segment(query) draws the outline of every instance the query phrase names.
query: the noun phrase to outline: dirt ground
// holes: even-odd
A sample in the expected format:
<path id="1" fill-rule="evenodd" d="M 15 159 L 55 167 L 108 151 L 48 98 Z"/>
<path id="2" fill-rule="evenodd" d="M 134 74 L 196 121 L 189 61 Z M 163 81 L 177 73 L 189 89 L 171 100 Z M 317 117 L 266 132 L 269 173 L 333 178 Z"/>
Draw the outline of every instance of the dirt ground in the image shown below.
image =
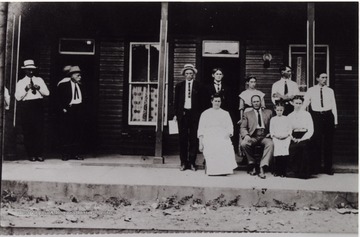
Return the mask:
<path id="1" fill-rule="evenodd" d="M 269 205 L 245 207 L 241 206 L 240 197 L 230 200 L 226 200 L 221 196 L 205 203 L 201 200 L 188 196 L 179 198 L 175 196 L 164 198 L 153 202 L 131 201 L 115 197 L 100 201 L 80 201 L 75 196 L 64 202 L 50 200 L 46 197 L 19 197 L 8 191 L 4 191 L 1 204 L 1 227 L 30 227 L 53 228 L 83 228 L 159 230 L 190 231 L 225 231 L 248 232 L 281 232 L 344 233 L 358 233 L 358 213 L 352 204 L 341 203 L 335 209 L 323 209 L 313 206 L 297 208 L 295 204 L 288 204 L 274 199 L 275 205 Z"/>

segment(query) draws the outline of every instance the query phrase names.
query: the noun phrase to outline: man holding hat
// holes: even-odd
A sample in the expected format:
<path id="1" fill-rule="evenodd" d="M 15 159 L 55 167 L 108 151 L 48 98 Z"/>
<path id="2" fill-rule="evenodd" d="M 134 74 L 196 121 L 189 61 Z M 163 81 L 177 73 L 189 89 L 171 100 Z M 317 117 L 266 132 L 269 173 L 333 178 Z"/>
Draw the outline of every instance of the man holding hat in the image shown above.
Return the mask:
<path id="1" fill-rule="evenodd" d="M 39 77 L 34 76 L 35 69 L 37 69 L 33 60 L 29 59 L 24 61 L 24 66 L 20 67 L 25 73 L 25 77 L 19 80 L 16 85 L 15 97 L 18 102 L 19 100 L 20 113 L 24 138 L 24 143 L 28 157 L 30 161 L 44 161 L 43 154 L 43 98 L 49 95 L 50 93 L 43 79 Z"/>
<path id="2" fill-rule="evenodd" d="M 83 115 L 83 97 L 81 87 L 81 71 L 79 66 L 72 66 L 69 68 L 67 68 L 68 74 L 65 78 L 60 81 L 57 86 L 57 97 L 59 113 L 60 125 L 60 147 L 62 154 L 62 160 L 66 161 L 66 160 L 70 159 L 83 160 L 79 155 L 81 149 L 82 131 L 83 123 L 82 119 Z"/>
<path id="3" fill-rule="evenodd" d="M 197 135 L 198 125 L 201 112 L 202 113 L 204 105 L 203 101 L 204 95 L 204 90 L 199 82 L 195 80 L 195 76 L 197 73 L 197 69 L 191 64 L 185 64 L 181 72 L 181 73 L 185 78 L 185 80 L 177 84 L 175 88 L 175 98 L 174 105 L 175 115 L 173 120 L 178 121 L 179 131 L 180 155 L 181 165 L 180 170 L 190 169 L 194 171 L 197 169 L 195 164 L 198 146 Z"/>

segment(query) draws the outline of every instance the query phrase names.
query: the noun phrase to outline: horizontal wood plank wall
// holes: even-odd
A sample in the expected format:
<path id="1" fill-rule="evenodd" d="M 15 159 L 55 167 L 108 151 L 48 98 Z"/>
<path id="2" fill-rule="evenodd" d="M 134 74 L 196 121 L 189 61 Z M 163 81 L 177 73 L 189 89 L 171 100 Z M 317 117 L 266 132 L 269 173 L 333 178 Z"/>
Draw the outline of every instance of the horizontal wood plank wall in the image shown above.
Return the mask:
<path id="1" fill-rule="evenodd" d="M 175 94 L 175 85 L 184 80 L 184 78 L 181 74 L 181 71 L 185 64 L 190 63 L 196 66 L 197 47 L 197 43 L 195 40 L 183 39 L 175 39 L 173 43 L 173 55 L 168 56 L 173 58 L 173 65 L 169 65 L 169 67 L 173 67 L 173 75 L 169 75 L 169 80 L 173 80 L 173 88 L 169 89 L 169 93 Z M 163 151 L 165 155 L 172 155 L 179 154 L 178 135 L 168 135 L 168 127 L 164 127 Z M 172 119 L 173 113 L 173 101 L 169 101 L 169 119 Z M 174 96 L 171 97 L 174 98 Z"/>
<path id="2" fill-rule="evenodd" d="M 277 42 L 273 42 L 264 40 L 247 40 L 246 43 L 246 77 L 251 74 L 256 76 L 257 80 L 256 88 L 264 93 L 265 93 L 265 100 L 267 108 L 272 109 L 271 94 L 271 88 L 273 83 L 280 79 L 280 74 L 278 70 L 280 66 L 288 63 L 284 61 L 284 49 L 283 45 Z M 267 51 L 271 52 L 272 58 L 269 69 L 263 67 L 264 62 L 263 59 L 263 54 Z M 245 88 L 245 85 L 242 85 L 241 90 L 242 92 Z"/>
<path id="3" fill-rule="evenodd" d="M 332 85 L 330 85 L 334 90 L 337 102 L 338 116 L 338 128 L 336 129 L 334 141 L 334 159 L 336 163 L 353 164 L 358 164 L 358 92 L 359 85 L 358 80 L 359 71 L 358 64 L 358 56 L 357 54 L 358 50 L 336 46 L 330 53 L 334 53 L 334 63 L 332 64 L 334 67 L 334 79 L 330 78 Z M 345 70 L 345 66 L 352 66 L 352 71 Z"/>
<path id="4" fill-rule="evenodd" d="M 124 42 L 117 40 L 108 41 L 104 40 L 100 44 L 100 54 L 99 77 L 99 95 L 97 119 L 98 129 L 98 146 L 99 152 L 111 152 L 115 151 L 118 152 L 121 148 L 121 144 L 124 108 L 123 107 L 124 81 Z"/>
<path id="5" fill-rule="evenodd" d="M 44 100 L 44 147 L 46 152 L 52 152 L 52 147 L 54 139 L 57 139 L 57 133 L 56 135 L 55 125 L 51 115 L 52 111 L 50 100 L 50 96 L 52 97 L 54 92 L 50 91 L 50 93 L 49 97 L 45 97 Z M 39 71 L 38 75 L 43 79 L 49 89 L 50 90 L 51 70 L 51 48 L 50 43 L 46 42 L 42 42 L 40 45 L 40 55 L 38 65 Z M 36 60 L 35 63 L 36 65 Z"/>

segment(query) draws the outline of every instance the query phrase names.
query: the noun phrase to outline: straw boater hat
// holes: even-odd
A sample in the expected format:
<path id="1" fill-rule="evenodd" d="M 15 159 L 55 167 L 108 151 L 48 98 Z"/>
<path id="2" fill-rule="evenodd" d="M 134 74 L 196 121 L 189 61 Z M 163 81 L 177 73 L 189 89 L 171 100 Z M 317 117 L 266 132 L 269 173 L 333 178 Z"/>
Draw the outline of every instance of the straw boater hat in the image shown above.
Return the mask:
<path id="1" fill-rule="evenodd" d="M 21 69 L 36 69 L 37 67 L 35 65 L 34 60 L 30 59 L 29 60 L 25 60 L 24 62 L 24 66 L 21 67 Z"/>
<path id="2" fill-rule="evenodd" d="M 194 65 L 190 64 L 185 64 L 183 69 L 182 69 L 181 73 L 183 76 L 186 70 L 191 70 L 196 74 L 197 74 L 197 70 Z"/>
<path id="3" fill-rule="evenodd" d="M 72 66 L 69 71 L 68 74 L 70 75 L 74 73 L 81 72 L 80 68 L 78 67 L 80 66 Z"/>

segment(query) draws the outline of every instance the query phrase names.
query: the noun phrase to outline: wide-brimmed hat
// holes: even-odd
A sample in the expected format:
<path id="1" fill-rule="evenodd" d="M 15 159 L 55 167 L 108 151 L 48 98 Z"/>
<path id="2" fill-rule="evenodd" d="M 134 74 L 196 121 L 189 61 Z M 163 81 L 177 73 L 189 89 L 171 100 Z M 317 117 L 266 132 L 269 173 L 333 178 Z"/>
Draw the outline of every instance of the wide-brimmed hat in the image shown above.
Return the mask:
<path id="1" fill-rule="evenodd" d="M 70 75 L 74 73 L 81 72 L 80 68 L 78 67 L 80 66 L 72 66 L 69 71 L 68 74 Z"/>
<path id="2" fill-rule="evenodd" d="M 197 70 L 194 65 L 190 64 L 185 64 L 184 67 L 181 72 L 181 75 L 185 75 L 184 74 L 186 70 L 192 70 L 196 75 L 197 71 Z"/>
<path id="3" fill-rule="evenodd" d="M 36 69 L 37 67 L 35 65 L 34 60 L 30 59 L 29 60 L 25 60 L 24 62 L 24 66 L 21 67 L 21 69 Z"/>

